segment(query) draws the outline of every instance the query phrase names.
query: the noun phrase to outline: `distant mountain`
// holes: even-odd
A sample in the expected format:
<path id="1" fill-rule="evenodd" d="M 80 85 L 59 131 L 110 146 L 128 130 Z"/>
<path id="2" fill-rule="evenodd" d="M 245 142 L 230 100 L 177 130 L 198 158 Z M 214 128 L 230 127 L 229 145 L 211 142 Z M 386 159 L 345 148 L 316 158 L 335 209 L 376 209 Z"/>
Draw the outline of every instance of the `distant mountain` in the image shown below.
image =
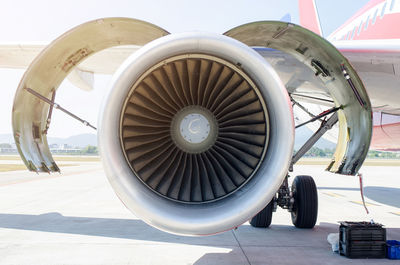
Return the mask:
<path id="1" fill-rule="evenodd" d="M 88 145 L 97 146 L 97 135 L 93 134 L 81 134 L 77 135 L 71 136 L 67 138 L 60 138 L 48 137 L 48 140 L 49 144 L 67 144 L 74 147 L 85 147 Z"/>
<path id="2" fill-rule="evenodd" d="M 10 144 L 14 143 L 14 139 L 12 135 L 13 134 L 0 134 L 0 143 L 6 143 Z"/>
<path id="3" fill-rule="evenodd" d="M 49 144 L 67 144 L 74 147 L 85 147 L 88 145 L 97 146 L 97 135 L 93 134 L 81 134 L 77 135 L 71 136 L 67 138 L 62 138 L 48 137 L 48 140 Z M 14 143 L 14 139 L 12 135 L 13 134 L 0 134 L 0 143 L 7 143 L 11 144 Z"/>

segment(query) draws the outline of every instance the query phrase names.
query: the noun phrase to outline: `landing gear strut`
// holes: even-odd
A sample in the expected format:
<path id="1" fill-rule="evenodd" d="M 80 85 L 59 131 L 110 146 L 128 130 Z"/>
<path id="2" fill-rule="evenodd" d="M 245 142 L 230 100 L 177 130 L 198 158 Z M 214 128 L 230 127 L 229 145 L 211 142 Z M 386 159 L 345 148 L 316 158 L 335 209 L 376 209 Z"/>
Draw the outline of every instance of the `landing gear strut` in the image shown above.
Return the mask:
<path id="1" fill-rule="evenodd" d="M 298 228 L 314 228 L 317 219 L 318 209 L 318 197 L 316 184 L 311 176 L 303 175 L 296 176 L 290 188 L 288 182 L 289 174 L 288 174 L 276 194 L 265 208 L 250 220 L 250 224 L 254 227 L 261 227 L 266 228 L 270 226 L 272 218 L 273 211 L 276 211 L 277 206 L 287 210 L 291 213 L 292 223 Z M 291 163 L 289 170 L 291 173 L 293 170 L 293 166 L 325 133 L 327 131 L 338 121 L 337 112 L 340 108 L 335 107 L 316 116 L 315 116 L 309 121 L 299 125 L 296 128 L 327 116 L 332 113 L 334 113 L 329 118 L 322 121 L 320 127 L 306 142 L 293 157 Z"/>

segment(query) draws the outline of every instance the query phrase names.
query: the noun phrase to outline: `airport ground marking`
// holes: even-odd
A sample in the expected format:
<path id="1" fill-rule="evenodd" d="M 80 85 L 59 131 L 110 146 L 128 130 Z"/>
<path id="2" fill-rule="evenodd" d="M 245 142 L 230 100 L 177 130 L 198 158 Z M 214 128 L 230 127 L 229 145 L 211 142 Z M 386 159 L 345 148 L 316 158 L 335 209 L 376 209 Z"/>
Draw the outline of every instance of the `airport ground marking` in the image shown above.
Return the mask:
<path id="1" fill-rule="evenodd" d="M 372 203 L 370 202 L 365 202 L 365 205 L 368 206 L 380 206 L 382 205 Z M 363 202 L 361 201 L 349 201 L 352 203 L 360 205 L 363 205 Z"/>
<path id="2" fill-rule="evenodd" d="M 346 196 L 337 193 L 331 192 L 323 192 L 323 194 L 325 194 L 331 197 L 344 197 Z"/>

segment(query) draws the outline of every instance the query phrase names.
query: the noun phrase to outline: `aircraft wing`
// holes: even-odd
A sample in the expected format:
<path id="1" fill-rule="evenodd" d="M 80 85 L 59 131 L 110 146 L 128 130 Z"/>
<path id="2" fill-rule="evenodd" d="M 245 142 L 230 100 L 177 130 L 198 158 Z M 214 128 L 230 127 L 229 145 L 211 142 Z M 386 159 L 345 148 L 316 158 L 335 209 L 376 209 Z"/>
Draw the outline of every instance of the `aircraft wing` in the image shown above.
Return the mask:
<path id="1" fill-rule="evenodd" d="M 98 52 L 94 56 L 90 56 L 84 61 L 75 67 L 69 74 L 67 78 L 72 84 L 82 89 L 87 90 L 93 89 L 94 81 L 94 74 L 113 74 L 126 58 L 136 51 L 141 46 L 133 45 L 127 45 L 123 46 L 113 47 Z M 44 49 L 48 45 L 44 44 L 34 44 L 25 43 L 21 44 L 0 44 L 0 68 L 21 69 L 26 69 L 33 61 Z"/>
<path id="2" fill-rule="evenodd" d="M 400 39 L 393 39 L 391 40 L 367 40 L 345 41 L 334 41 L 333 43 L 353 65 L 363 81 L 371 100 L 374 111 L 382 112 L 393 115 L 400 115 L 400 103 L 398 99 L 400 98 L 400 91 L 399 87 L 400 79 Z"/>
<path id="3" fill-rule="evenodd" d="M 24 69 L 28 68 L 28 67 L 36 56 L 45 48 L 46 44 L 0 44 L 0 68 L 5 68 Z"/>
<path id="4" fill-rule="evenodd" d="M 80 63 L 77 67 L 82 71 L 103 74 L 113 74 L 115 71 L 127 57 L 140 48 L 140 46 L 132 45 L 125 45 L 106 49 L 95 54 L 95 56 L 88 57 L 84 62 Z M 0 44 L 0 68 L 22 69 L 26 69 L 48 44 Z"/>
<path id="5" fill-rule="evenodd" d="M 373 110 L 395 115 L 400 115 L 400 93 L 398 86 L 400 82 L 400 40 L 386 41 L 382 42 L 370 41 L 355 42 L 351 41 L 337 41 L 333 43 L 351 63 L 363 81 L 371 100 Z M 319 78 L 313 77 L 308 67 L 301 63 L 294 57 L 278 50 L 256 48 L 257 52 L 261 54 L 266 60 L 274 66 L 288 90 L 296 90 L 295 95 L 317 93 L 321 98 L 326 98 L 328 94 Z M 80 63 L 68 76 L 68 80 L 76 86 L 86 90 L 93 89 L 93 74 L 113 74 L 123 61 L 142 46 L 136 45 L 125 45 L 102 50 Z M 26 69 L 47 45 L 41 44 L 0 44 L 0 68 Z"/>
<path id="6" fill-rule="evenodd" d="M 324 90 L 324 85 L 319 78 L 315 76 L 313 71 L 295 58 L 289 54 L 276 50 L 270 49 L 254 48 L 258 53 L 272 65 L 277 72 L 284 83 L 286 88 L 292 93 L 293 98 L 306 105 L 309 110 L 314 113 L 320 113 L 325 109 L 334 105 L 330 100 L 329 93 Z M 118 68 L 129 56 L 140 48 L 140 46 L 130 45 L 124 45 L 110 48 L 100 51 L 77 65 L 67 77 L 70 82 L 81 89 L 88 90 L 93 89 L 93 73 L 98 74 L 114 74 Z M 0 68 L 26 69 L 47 45 L 45 44 L 0 44 Z M 294 108 L 295 122 L 300 123 L 305 121 L 311 117 L 297 108 Z M 323 137 L 335 143 L 337 139 L 337 132 L 329 131 Z M 318 129 L 319 124 L 311 123 L 308 127 L 314 131 Z M 307 97 L 312 94 L 314 97 Z"/>
<path id="7" fill-rule="evenodd" d="M 400 129 L 400 91 L 399 87 L 400 81 L 400 41 L 394 40 L 391 42 L 382 42 L 378 44 L 376 41 L 369 41 L 365 44 L 356 46 L 357 42 L 353 42 L 343 41 L 334 43 L 351 63 L 361 78 L 369 95 L 374 113 L 374 124 L 373 135 L 371 145 L 372 150 L 400 150 L 400 139 L 399 135 Z M 272 64 L 294 99 L 302 104 L 310 113 L 321 113 L 323 110 L 332 106 L 328 92 L 320 79 L 316 77 L 310 69 L 290 55 L 277 50 L 265 49 L 256 49 L 268 62 Z M 294 115 L 296 123 L 302 123 L 311 117 L 296 105 L 294 105 Z M 337 138 L 337 130 L 330 130 L 324 136 L 325 139 L 335 142 Z M 311 123 L 307 125 L 312 131 L 317 131 L 319 123 Z"/>

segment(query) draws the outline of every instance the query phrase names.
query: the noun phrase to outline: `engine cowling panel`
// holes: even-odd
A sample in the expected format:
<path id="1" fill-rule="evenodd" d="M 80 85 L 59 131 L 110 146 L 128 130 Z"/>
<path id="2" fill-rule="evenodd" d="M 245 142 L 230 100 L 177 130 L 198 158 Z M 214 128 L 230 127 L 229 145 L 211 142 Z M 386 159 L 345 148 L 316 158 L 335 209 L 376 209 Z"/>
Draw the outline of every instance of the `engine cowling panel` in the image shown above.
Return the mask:
<path id="1" fill-rule="evenodd" d="M 47 140 L 47 133 L 49 105 L 25 90 L 29 88 L 50 100 L 62 82 L 75 67 L 94 54 L 111 47 L 125 45 L 142 45 L 162 36 L 168 35 L 168 32 L 152 24 L 139 20 L 127 18 L 104 18 L 82 24 L 65 33 L 48 45 L 35 59 L 26 71 L 17 89 L 14 100 L 12 114 L 13 134 L 18 151 L 28 170 L 36 172 L 58 172 L 59 170 L 50 152 Z"/>
<path id="2" fill-rule="evenodd" d="M 224 34 L 253 47 L 268 47 L 289 54 L 312 70 L 324 85 L 324 89 L 333 101 L 336 107 L 341 108 L 338 112 L 339 124 L 339 134 L 335 154 L 327 169 L 332 172 L 341 174 L 354 175 L 358 172 L 368 152 L 372 134 L 372 108 L 368 95 L 360 78 L 347 59 L 330 43 L 320 36 L 306 29 L 294 24 L 275 21 L 260 21 L 239 26 L 230 30 Z"/>

